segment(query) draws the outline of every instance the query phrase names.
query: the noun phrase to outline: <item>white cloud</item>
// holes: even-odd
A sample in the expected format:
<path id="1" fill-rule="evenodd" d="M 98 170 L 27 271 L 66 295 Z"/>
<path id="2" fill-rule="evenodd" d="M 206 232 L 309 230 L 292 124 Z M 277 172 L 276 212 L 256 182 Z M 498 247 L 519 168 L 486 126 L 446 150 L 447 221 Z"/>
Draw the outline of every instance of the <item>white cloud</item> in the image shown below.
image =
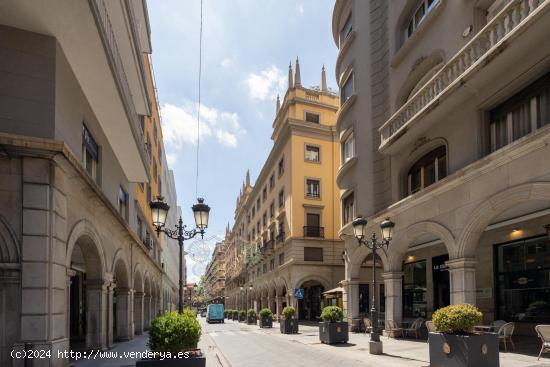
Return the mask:
<path id="1" fill-rule="evenodd" d="M 282 94 L 286 84 L 286 78 L 284 73 L 273 64 L 270 68 L 260 71 L 260 73 L 250 73 L 245 82 L 248 88 L 249 94 L 252 99 L 265 100 L 270 100 L 275 99 L 277 93 Z"/>
<path id="2" fill-rule="evenodd" d="M 162 118 L 163 137 L 167 148 L 167 162 L 172 165 L 176 162 L 177 155 L 174 151 L 181 149 L 185 145 L 196 145 L 197 141 L 197 105 L 191 102 L 187 102 L 182 105 L 178 106 L 171 104 L 165 104 L 161 106 Z M 244 134 L 245 130 L 241 127 L 238 114 L 231 112 L 220 111 L 215 108 L 207 106 L 201 104 L 200 114 L 201 118 L 200 130 L 199 130 L 201 142 L 208 139 L 213 138 L 219 143 L 227 147 L 234 148 L 238 146 L 238 135 Z"/>

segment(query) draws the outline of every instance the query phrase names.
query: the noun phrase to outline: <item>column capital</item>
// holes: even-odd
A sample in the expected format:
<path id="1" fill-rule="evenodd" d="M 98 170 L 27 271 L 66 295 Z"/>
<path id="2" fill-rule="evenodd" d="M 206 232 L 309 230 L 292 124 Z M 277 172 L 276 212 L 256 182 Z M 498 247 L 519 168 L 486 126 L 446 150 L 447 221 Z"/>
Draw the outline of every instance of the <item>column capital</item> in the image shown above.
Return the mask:
<path id="1" fill-rule="evenodd" d="M 138 291 L 134 291 L 134 296 L 137 297 L 144 297 L 145 293 L 143 292 Z"/>
<path id="2" fill-rule="evenodd" d="M 478 262 L 479 261 L 475 258 L 460 258 L 456 259 L 452 259 L 445 262 L 445 263 L 450 271 L 457 269 L 471 268 L 475 268 L 475 267 Z"/>
<path id="3" fill-rule="evenodd" d="M 361 283 L 361 281 L 357 279 L 346 279 L 341 281 L 340 282 L 341 286 L 344 287 L 351 285 L 357 285 Z"/>
<path id="4" fill-rule="evenodd" d="M 388 272 L 385 272 L 381 273 L 381 277 L 385 280 L 401 280 L 404 274 L 402 271 L 392 271 Z"/>

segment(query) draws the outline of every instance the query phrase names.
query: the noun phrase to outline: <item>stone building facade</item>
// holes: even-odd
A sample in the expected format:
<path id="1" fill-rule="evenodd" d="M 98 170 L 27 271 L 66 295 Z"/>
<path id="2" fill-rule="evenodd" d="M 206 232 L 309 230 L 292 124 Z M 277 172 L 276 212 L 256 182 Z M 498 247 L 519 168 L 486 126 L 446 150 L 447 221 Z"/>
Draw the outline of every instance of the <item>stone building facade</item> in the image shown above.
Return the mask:
<path id="1" fill-rule="evenodd" d="M 162 243 L 157 240 L 153 246 L 142 238 L 145 228 L 152 232 L 145 202 L 140 205 L 136 195 L 140 183 L 151 183 L 151 150 L 146 143 L 145 116 L 158 115 L 148 55 L 151 51 L 146 4 L 142 1 L 114 1 L 93 0 L 71 2 L 71 7 L 60 1 L 5 1 L 0 4 L 0 49 L 3 54 L 0 69 L 0 292 L 0 366 L 23 365 L 23 359 L 11 360 L 11 349 L 28 348 L 50 352 L 52 357 L 33 361 L 35 366 L 67 366 L 71 361 L 58 357 L 58 351 L 110 348 L 115 340 L 129 340 L 147 328 L 152 318 L 163 309 L 164 295 L 169 295 L 164 286 L 166 276 L 173 285 L 174 274 L 167 274 L 163 266 Z M 161 137 L 155 149 L 157 161 L 164 161 Z"/>
<path id="2" fill-rule="evenodd" d="M 324 68 L 321 77 L 321 87 L 307 88 L 301 84 L 300 66 L 297 59 L 295 74 L 289 65 L 289 87 L 282 101 L 277 98 L 276 115 L 273 124 L 273 147 L 253 186 L 248 173 L 237 200 L 233 227 L 226 239 L 226 303 L 230 309 L 269 308 L 278 315 L 286 304 L 296 306 L 299 318 L 313 320 L 319 317 L 323 303 L 323 292 L 335 287 L 343 277 L 342 241 L 338 237 L 338 226 L 340 215 L 337 190 L 334 179 L 339 160 L 338 139 L 335 126 L 338 96 L 328 90 Z M 304 299 L 295 299 L 293 291 L 296 287 L 304 290 Z"/>
<path id="3" fill-rule="evenodd" d="M 218 302 L 224 299 L 225 295 L 225 240 L 220 242 L 216 243 L 211 259 L 206 268 L 205 276 L 204 280 L 205 284 L 207 299 L 210 300 L 214 300 Z M 229 228 L 225 231 L 229 233 Z"/>
<path id="4" fill-rule="evenodd" d="M 495 0 L 462 2 L 445 0 L 381 1 L 336 0 L 333 12 L 333 37 L 339 50 L 335 73 L 342 92 L 337 124 L 342 146 L 353 136 L 356 150 L 343 159 L 337 177 L 342 207 L 353 207 L 354 216 L 360 214 L 368 218 L 370 231 L 378 232 L 381 221 L 388 217 L 396 224 L 393 239 L 378 263 L 383 281 L 377 290 L 370 289 L 369 264 L 363 264 L 369 250 L 358 245 L 352 235 L 351 220 L 341 222 L 340 234 L 345 239 L 346 259 L 344 303 L 347 317 L 352 320 L 361 316 L 360 301 L 363 292 L 375 291 L 383 296 L 379 306 L 387 319 L 430 318 L 434 310 L 451 303 L 469 303 L 477 305 L 483 313 L 486 322 L 501 319 L 516 322 L 516 333 L 534 334 L 533 324 L 550 322 L 550 285 L 547 276 L 550 252 L 547 226 L 550 222 L 550 151 L 548 147 L 550 127 L 550 44 L 547 39 L 550 2 Z"/>

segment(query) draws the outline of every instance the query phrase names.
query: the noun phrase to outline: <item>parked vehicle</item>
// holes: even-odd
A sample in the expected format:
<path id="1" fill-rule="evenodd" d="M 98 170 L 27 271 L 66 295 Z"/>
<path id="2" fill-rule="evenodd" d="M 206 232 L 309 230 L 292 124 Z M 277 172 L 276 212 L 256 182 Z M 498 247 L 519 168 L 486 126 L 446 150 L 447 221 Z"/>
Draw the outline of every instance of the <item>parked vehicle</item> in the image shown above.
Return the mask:
<path id="1" fill-rule="evenodd" d="M 207 306 L 206 315 L 206 319 L 207 323 L 218 322 L 224 323 L 224 305 L 222 304 L 210 304 Z"/>

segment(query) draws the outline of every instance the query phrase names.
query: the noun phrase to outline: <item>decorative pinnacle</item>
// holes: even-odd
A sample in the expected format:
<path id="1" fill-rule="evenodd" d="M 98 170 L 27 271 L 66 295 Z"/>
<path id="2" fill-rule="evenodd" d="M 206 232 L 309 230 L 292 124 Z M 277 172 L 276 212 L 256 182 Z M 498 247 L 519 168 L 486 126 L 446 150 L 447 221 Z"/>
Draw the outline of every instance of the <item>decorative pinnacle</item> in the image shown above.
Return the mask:
<path id="1" fill-rule="evenodd" d="M 292 89 L 294 87 L 292 71 L 292 65 L 290 61 L 289 65 L 288 78 L 288 89 Z"/>
<path id="2" fill-rule="evenodd" d="M 295 86 L 301 86 L 301 80 L 300 69 L 299 60 L 297 56 L 296 61 L 296 65 L 295 78 Z"/>

